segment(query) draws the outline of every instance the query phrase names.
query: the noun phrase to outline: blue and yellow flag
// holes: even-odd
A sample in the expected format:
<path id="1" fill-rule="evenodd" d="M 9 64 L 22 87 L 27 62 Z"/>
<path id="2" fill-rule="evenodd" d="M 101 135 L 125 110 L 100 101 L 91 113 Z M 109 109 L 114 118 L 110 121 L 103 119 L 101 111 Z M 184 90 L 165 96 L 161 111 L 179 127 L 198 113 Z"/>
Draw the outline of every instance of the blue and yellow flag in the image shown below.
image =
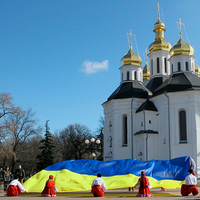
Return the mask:
<path id="1" fill-rule="evenodd" d="M 69 160 L 60 162 L 50 166 L 41 171 L 30 178 L 24 183 L 24 186 L 28 192 L 41 192 L 44 188 L 45 184 L 48 179 L 49 175 L 53 175 L 55 183 L 59 191 L 59 192 L 82 191 L 91 189 L 91 185 L 93 181 L 96 177 L 98 173 L 101 173 L 103 179 L 104 179 L 107 189 L 127 188 L 135 185 L 140 177 L 141 171 L 145 171 L 146 177 L 148 178 L 152 188 L 162 187 L 167 188 L 180 188 L 185 179 L 188 174 L 190 163 L 190 156 L 181 157 L 169 160 L 161 160 L 141 161 L 133 159 L 116 160 L 106 161 L 88 160 L 84 159 L 80 160 Z"/>

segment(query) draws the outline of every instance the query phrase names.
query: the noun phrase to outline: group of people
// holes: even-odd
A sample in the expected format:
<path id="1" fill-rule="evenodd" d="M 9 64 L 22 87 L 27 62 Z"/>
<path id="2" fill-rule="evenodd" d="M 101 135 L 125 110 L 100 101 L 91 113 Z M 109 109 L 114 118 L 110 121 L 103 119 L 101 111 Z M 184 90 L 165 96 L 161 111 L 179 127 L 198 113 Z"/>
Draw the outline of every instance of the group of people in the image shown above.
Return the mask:
<path id="1" fill-rule="evenodd" d="M 185 184 L 182 184 L 181 191 L 182 196 L 188 196 L 191 192 L 195 197 L 199 192 L 196 185 L 197 185 L 197 179 L 193 170 L 189 168 L 188 172 L 188 176 L 185 179 Z M 24 176 L 22 176 L 21 171 L 21 167 L 20 165 L 17 171 L 16 169 L 15 178 L 9 184 L 8 188 L 7 189 L 7 195 L 10 196 L 16 196 L 21 193 L 21 191 L 27 192 L 26 191 L 26 190 L 23 186 L 23 180 Z M 133 188 L 133 191 L 135 187 L 139 186 L 137 197 L 151 197 L 153 196 L 150 190 L 151 186 L 149 181 L 147 177 L 145 176 L 145 172 L 141 170 L 141 176 L 138 180 L 138 181 Z M 91 186 L 91 192 L 93 193 L 94 197 L 103 197 L 104 193 L 107 189 L 104 181 L 101 177 L 101 173 L 97 173 L 97 178 L 93 180 L 93 182 Z M 50 175 L 48 180 L 46 182 L 44 189 L 41 194 L 41 196 L 46 197 L 55 197 L 58 190 L 53 179 L 53 175 Z M 7 169 L 6 167 L 6 175 L 11 174 L 8 167 Z"/>
<path id="2" fill-rule="evenodd" d="M 0 168 L 0 182 L 2 186 L 3 184 L 4 190 L 6 193 L 9 183 L 13 180 L 14 176 L 17 176 L 18 176 L 21 183 L 23 184 L 23 181 L 25 177 L 25 172 L 22 168 L 21 165 L 19 165 L 14 174 L 15 175 L 13 175 L 9 169 L 9 168 L 7 165 L 3 170 L 3 167 Z"/>
<path id="3" fill-rule="evenodd" d="M 135 187 L 139 186 L 139 190 L 137 196 L 138 197 L 152 197 L 153 195 L 151 193 L 149 188 L 151 188 L 148 178 L 145 176 L 145 172 L 143 171 L 141 172 L 141 176 L 138 181 L 133 188 L 133 191 Z M 91 187 L 92 187 L 91 193 L 92 192 L 94 196 L 95 197 L 103 197 L 106 190 L 107 189 L 104 181 L 101 177 L 101 174 L 97 174 L 97 178 L 95 179 L 94 180 Z"/>
<path id="4" fill-rule="evenodd" d="M 197 179 L 193 170 L 191 169 L 188 170 L 188 175 L 185 179 L 185 184 L 182 184 L 181 189 L 181 195 L 184 196 L 188 196 L 191 192 L 193 196 L 199 195 L 198 194 L 199 192 L 196 185 L 197 185 Z M 147 177 L 145 176 L 145 172 L 143 171 L 141 171 L 141 176 L 138 180 L 138 181 L 133 188 L 132 186 L 131 188 L 134 192 L 134 188 L 138 186 L 139 186 L 139 189 L 137 194 L 136 197 L 151 197 L 153 196 L 150 190 L 151 186 L 149 181 Z M 92 187 L 91 193 L 92 192 L 94 196 L 95 197 L 103 197 L 104 195 L 104 191 L 106 190 L 106 186 L 104 181 L 101 177 L 101 174 L 97 174 L 97 178 L 93 181 L 91 188 Z"/>

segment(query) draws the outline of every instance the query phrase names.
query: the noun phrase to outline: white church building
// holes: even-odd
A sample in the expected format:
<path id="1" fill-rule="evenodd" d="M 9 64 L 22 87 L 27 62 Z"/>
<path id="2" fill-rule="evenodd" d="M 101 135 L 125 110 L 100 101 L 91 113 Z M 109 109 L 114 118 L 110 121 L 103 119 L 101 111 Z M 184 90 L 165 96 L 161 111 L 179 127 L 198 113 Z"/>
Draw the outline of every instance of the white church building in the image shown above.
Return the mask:
<path id="1" fill-rule="evenodd" d="M 129 51 L 122 57 L 120 71 L 121 77 L 120 84 L 117 88 L 108 98 L 103 104 L 105 118 L 104 131 L 104 160 L 128 159 L 132 158 L 144 161 L 149 160 L 160 160 L 171 159 L 183 156 L 191 156 L 197 164 L 195 172 L 198 177 L 200 177 L 200 87 L 199 68 L 195 63 L 194 51 L 193 47 L 184 41 L 181 34 L 179 40 L 177 35 L 177 42 L 173 47 L 164 37 L 165 25 L 160 19 L 160 15 L 158 15 L 158 21 L 154 24 L 155 40 L 149 45 L 148 52 L 150 67 L 146 64 L 144 68 L 141 66 L 142 60 L 133 50 L 131 44 Z"/>

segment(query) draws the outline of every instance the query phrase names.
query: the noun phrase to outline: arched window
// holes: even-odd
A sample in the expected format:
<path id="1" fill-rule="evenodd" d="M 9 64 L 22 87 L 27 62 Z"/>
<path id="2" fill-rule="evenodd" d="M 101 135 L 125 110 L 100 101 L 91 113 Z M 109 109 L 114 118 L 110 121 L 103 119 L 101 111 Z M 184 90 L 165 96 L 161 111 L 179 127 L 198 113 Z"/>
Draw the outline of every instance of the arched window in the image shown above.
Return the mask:
<path id="1" fill-rule="evenodd" d="M 173 63 L 171 66 L 171 73 L 173 73 Z"/>
<path id="2" fill-rule="evenodd" d="M 127 71 L 127 80 L 129 80 L 129 71 Z"/>
<path id="3" fill-rule="evenodd" d="M 157 73 L 161 73 L 160 72 L 159 59 L 160 58 L 157 58 Z"/>
<path id="4" fill-rule="evenodd" d="M 180 143 L 186 143 L 187 141 L 187 132 L 186 117 L 186 112 L 185 110 L 181 110 L 180 112 L 179 110 L 179 123 L 180 139 Z"/>
<path id="5" fill-rule="evenodd" d="M 122 134 L 123 132 L 122 139 L 122 146 L 127 146 L 127 138 L 128 132 L 127 127 L 128 129 L 127 120 L 127 115 L 123 115 L 123 122 L 122 120 L 123 125 L 123 129 Z"/>
<path id="6" fill-rule="evenodd" d="M 135 80 L 137 80 L 137 72 L 136 71 L 134 72 Z"/>
<path id="7" fill-rule="evenodd" d="M 186 60 L 185 65 L 186 71 L 190 70 L 189 69 L 188 66 L 188 62 Z"/>
<path id="8" fill-rule="evenodd" d="M 151 59 L 151 75 L 153 75 L 153 59 Z"/>
<path id="9" fill-rule="evenodd" d="M 181 71 L 181 64 L 182 63 L 178 62 L 178 71 Z"/>
<path id="10" fill-rule="evenodd" d="M 111 149 L 112 145 L 112 137 L 110 136 L 109 138 L 110 142 L 110 146 L 109 146 Z"/>
<path id="11" fill-rule="evenodd" d="M 164 58 L 164 63 L 165 73 L 167 73 L 167 60 L 168 59 Z"/>

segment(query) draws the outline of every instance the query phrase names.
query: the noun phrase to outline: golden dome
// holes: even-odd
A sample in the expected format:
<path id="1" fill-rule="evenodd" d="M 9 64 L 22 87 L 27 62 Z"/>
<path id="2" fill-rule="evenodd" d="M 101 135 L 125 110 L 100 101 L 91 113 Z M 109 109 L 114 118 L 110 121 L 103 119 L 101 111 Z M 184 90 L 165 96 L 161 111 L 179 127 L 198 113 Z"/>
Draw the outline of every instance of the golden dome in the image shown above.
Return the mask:
<path id="1" fill-rule="evenodd" d="M 125 65 L 132 65 L 141 66 L 142 60 L 139 55 L 138 55 L 133 51 L 132 46 L 130 46 L 130 50 L 123 56 L 121 60 L 121 64 L 122 66 Z"/>
<path id="2" fill-rule="evenodd" d="M 171 47 L 172 47 L 170 43 L 164 39 L 162 40 L 156 40 L 152 43 L 149 45 L 149 52 L 156 51 L 157 50 L 161 50 L 170 51 Z"/>
<path id="3" fill-rule="evenodd" d="M 171 49 L 170 52 L 170 56 L 177 55 L 193 55 L 194 53 L 194 48 L 190 45 L 185 42 L 182 38 L 181 36 L 179 40 Z"/>
<path id="4" fill-rule="evenodd" d="M 195 65 L 195 74 L 200 74 L 200 69 L 198 65 L 196 63 Z"/>
<path id="5" fill-rule="evenodd" d="M 157 31 L 156 29 L 161 28 L 159 29 L 163 29 L 164 33 L 166 30 L 164 29 L 165 25 L 159 18 L 158 20 L 154 25 L 155 29 L 154 30 L 155 34 Z"/>
<path id="6" fill-rule="evenodd" d="M 170 51 L 171 47 L 171 44 L 167 41 L 164 39 L 164 32 L 167 31 L 163 28 L 165 28 L 165 24 L 160 20 L 160 17 L 157 22 L 154 24 L 154 28 L 156 29 L 152 30 L 156 33 L 156 37 L 154 41 L 154 42 L 149 45 L 149 52 L 151 53 L 152 51 L 161 50 Z"/>
<path id="7" fill-rule="evenodd" d="M 143 79 L 146 80 L 150 80 L 150 68 L 147 63 L 147 59 L 146 61 L 146 64 L 144 68 L 143 69 Z"/>

